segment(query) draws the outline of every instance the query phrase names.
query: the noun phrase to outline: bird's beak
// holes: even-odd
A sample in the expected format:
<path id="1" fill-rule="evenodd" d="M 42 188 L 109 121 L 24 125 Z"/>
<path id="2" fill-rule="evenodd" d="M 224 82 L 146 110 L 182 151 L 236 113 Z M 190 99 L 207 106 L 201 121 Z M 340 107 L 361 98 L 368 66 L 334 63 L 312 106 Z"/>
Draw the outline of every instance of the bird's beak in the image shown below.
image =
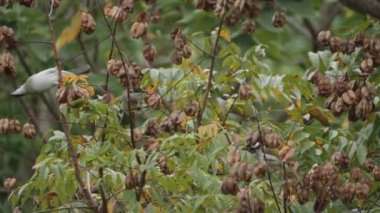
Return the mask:
<path id="1" fill-rule="evenodd" d="M 90 71 L 91 70 L 90 65 L 86 64 L 87 65 L 83 65 L 77 68 L 70 70 L 67 71 L 73 73 L 77 75 L 88 74 Z"/>

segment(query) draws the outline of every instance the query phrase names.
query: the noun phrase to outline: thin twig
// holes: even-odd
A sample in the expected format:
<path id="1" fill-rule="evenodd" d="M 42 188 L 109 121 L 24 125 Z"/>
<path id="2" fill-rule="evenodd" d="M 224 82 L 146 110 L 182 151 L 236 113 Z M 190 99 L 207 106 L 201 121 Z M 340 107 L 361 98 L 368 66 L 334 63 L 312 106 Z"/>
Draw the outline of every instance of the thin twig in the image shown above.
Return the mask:
<path id="1" fill-rule="evenodd" d="M 76 179 L 87 202 L 90 208 L 92 208 L 94 212 L 97 212 L 97 208 L 95 203 L 93 199 L 92 198 L 91 193 L 87 190 L 83 180 L 80 173 L 81 173 L 77 157 L 72 141 L 69 128 L 67 124 L 66 123 L 66 119 L 65 117 L 61 112 L 60 117 L 62 122 L 61 125 L 66 138 L 67 145 L 69 154 L 73 165 L 74 167 L 75 175 Z M 55 43 L 55 38 L 54 27 L 50 18 L 46 10 L 50 34 L 51 46 L 56 65 L 57 66 L 59 83 L 59 87 L 63 86 L 62 83 L 62 65 L 59 59 L 58 52 Z"/>
<path id="2" fill-rule="evenodd" d="M 281 213 L 281 209 L 275 192 L 273 184 L 271 178 L 271 174 L 269 170 L 269 167 L 267 166 L 266 168 L 269 182 L 272 193 L 273 193 L 273 198 L 274 196 L 276 206 L 279 213 Z M 262 134 L 260 125 L 260 121 L 259 114 L 257 110 L 256 106 L 254 106 L 256 117 L 257 126 L 258 128 L 260 141 L 262 141 Z M 263 154 L 264 161 L 268 164 L 265 152 L 263 143 L 260 143 L 260 147 Z"/>
<path id="3" fill-rule="evenodd" d="M 208 97 L 210 91 L 212 86 L 213 75 L 215 63 L 216 55 L 217 57 L 218 48 L 218 44 L 221 36 L 221 32 L 224 21 L 224 20 L 226 13 L 223 13 L 223 14 L 220 20 L 219 27 L 217 33 L 217 35 L 213 50 L 213 54 L 212 54 L 210 70 L 207 85 L 206 90 L 203 98 L 203 102 L 200 106 L 200 107 L 197 119 L 197 129 L 200 125 L 201 126 L 203 114 L 206 108 Z"/>
<path id="4" fill-rule="evenodd" d="M 46 213 L 58 211 L 70 210 L 79 209 L 90 209 L 90 207 L 84 206 L 80 206 L 76 207 L 70 207 L 58 208 L 46 210 L 40 211 L 35 211 L 32 213 Z"/>
<path id="5" fill-rule="evenodd" d="M 236 96 L 233 101 L 233 102 L 227 111 L 223 120 L 222 125 L 223 126 L 224 126 L 227 120 L 229 113 L 230 113 L 233 106 L 236 102 L 238 98 L 238 96 Z"/>
<path id="6" fill-rule="evenodd" d="M 88 52 L 87 50 L 86 52 L 86 48 L 84 42 L 82 38 L 82 33 L 83 32 L 79 33 L 79 35 L 77 39 L 78 42 L 82 52 L 83 52 L 83 56 L 86 62 L 90 65 L 91 71 L 94 71 L 94 67 L 95 68 L 92 62 L 89 57 Z"/>

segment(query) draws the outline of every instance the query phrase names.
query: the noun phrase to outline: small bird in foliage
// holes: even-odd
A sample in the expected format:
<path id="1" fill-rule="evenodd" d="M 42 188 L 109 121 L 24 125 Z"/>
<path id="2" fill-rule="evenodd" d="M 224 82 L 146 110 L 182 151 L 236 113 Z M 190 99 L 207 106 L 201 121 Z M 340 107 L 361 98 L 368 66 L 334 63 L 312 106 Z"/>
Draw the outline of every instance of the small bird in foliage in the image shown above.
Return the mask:
<path id="1" fill-rule="evenodd" d="M 26 82 L 13 92 L 10 94 L 13 96 L 21 96 L 29 94 L 38 93 L 43 92 L 48 90 L 54 86 L 57 86 L 59 83 L 58 71 L 56 67 L 54 67 L 39 72 L 29 77 L 26 81 Z M 73 74 L 79 75 L 89 73 L 90 69 L 90 65 L 84 65 L 75 69 L 67 71 L 62 70 L 62 76 Z"/>

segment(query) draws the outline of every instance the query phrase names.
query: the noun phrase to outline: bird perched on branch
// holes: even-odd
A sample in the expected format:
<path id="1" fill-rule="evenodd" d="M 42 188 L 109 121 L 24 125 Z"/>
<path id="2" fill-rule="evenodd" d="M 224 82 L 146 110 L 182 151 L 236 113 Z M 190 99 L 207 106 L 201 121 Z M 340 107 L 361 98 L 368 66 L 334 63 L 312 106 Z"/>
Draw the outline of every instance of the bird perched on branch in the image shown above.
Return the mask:
<path id="1" fill-rule="evenodd" d="M 58 71 L 56 67 L 54 67 L 39 72 L 29 77 L 26 81 L 26 82 L 13 92 L 10 94 L 13 96 L 20 96 L 47 91 L 48 90 L 54 86 L 58 85 L 59 83 Z M 79 75 L 89 73 L 90 69 L 90 65 L 84 65 L 75 69 L 67 71 L 62 70 L 62 76 L 73 74 Z"/>

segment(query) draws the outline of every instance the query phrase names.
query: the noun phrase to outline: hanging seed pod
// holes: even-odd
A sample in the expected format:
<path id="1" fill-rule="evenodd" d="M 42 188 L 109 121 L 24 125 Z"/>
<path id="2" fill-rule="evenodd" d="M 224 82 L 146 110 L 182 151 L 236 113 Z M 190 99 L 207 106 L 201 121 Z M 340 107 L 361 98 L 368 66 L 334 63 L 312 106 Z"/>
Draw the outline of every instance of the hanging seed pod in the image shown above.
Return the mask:
<path id="1" fill-rule="evenodd" d="M 182 63 L 182 52 L 177 50 L 177 48 L 173 53 L 171 58 L 173 63 L 177 65 L 183 64 Z"/>
<path id="2" fill-rule="evenodd" d="M 320 79 L 317 86 L 318 94 L 319 95 L 324 97 L 328 97 L 332 92 L 332 86 L 331 81 L 326 77 L 324 77 Z"/>
<path id="3" fill-rule="evenodd" d="M 152 11 L 149 17 L 150 18 L 150 22 L 155 23 L 159 23 L 161 19 L 161 15 L 159 10 L 156 10 Z"/>
<path id="4" fill-rule="evenodd" d="M 13 76 L 12 77 L 16 76 L 16 72 L 14 64 L 14 60 L 11 54 L 9 53 L 5 53 L 0 56 L 0 74 L 4 73 L 9 76 Z"/>
<path id="5" fill-rule="evenodd" d="M 149 135 L 155 137 L 159 136 L 161 133 L 161 131 L 159 123 L 156 119 L 151 119 L 148 123 L 145 133 L 147 135 Z"/>
<path id="6" fill-rule="evenodd" d="M 253 94 L 252 88 L 248 83 L 244 83 L 240 85 L 239 90 L 239 95 L 240 99 L 245 100 L 247 100 L 252 97 L 252 92 Z"/>
<path id="7" fill-rule="evenodd" d="M 356 33 L 354 41 L 356 47 L 364 46 L 363 45 L 365 39 L 365 35 L 361 32 L 357 33 Z"/>
<path id="8" fill-rule="evenodd" d="M 267 164 L 263 162 L 260 162 L 256 164 L 254 168 L 254 171 L 253 172 L 256 177 L 260 178 L 264 178 L 266 173 L 267 165 Z"/>
<path id="9" fill-rule="evenodd" d="M 295 150 L 294 146 L 293 148 L 289 146 L 287 146 L 287 145 L 283 147 L 279 152 L 279 157 L 283 162 L 288 163 L 294 159 L 295 154 Z"/>
<path id="10" fill-rule="evenodd" d="M 270 133 L 266 133 L 264 137 L 264 145 L 269 148 L 277 148 L 280 144 L 281 140 L 279 135 L 277 133 L 273 132 L 268 132 Z"/>
<path id="11" fill-rule="evenodd" d="M 188 45 L 186 43 L 183 47 L 182 52 L 182 57 L 186 59 L 190 58 L 192 54 L 192 53 Z"/>
<path id="12" fill-rule="evenodd" d="M 372 172 L 374 177 L 375 182 L 376 181 L 380 181 L 380 167 L 376 166 L 375 166 Z"/>
<path id="13" fill-rule="evenodd" d="M 150 65 L 154 62 L 156 51 L 156 49 L 154 45 L 150 44 L 145 44 L 145 46 L 143 48 L 143 55 L 145 59 L 148 63 Z"/>
<path id="14" fill-rule="evenodd" d="M 19 0 L 19 4 L 27 7 L 30 7 L 34 6 L 34 2 L 36 1 L 32 0 Z"/>
<path id="15" fill-rule="evenodd" d="M 140 185 L 141 175 L 136 171 L 131 173 L 130 173 L 125 176 L 125 188 L 128 189 L 132 189 L 136 187 L 139 187 Z"/>
<path id="16" fill-rule="evenodd" d="M 360 181 L 362 178 L 362 173 L 360 168 L 356 167 L 352 169 L 351 168 L 350 175 L 351 179 L 356 182 Z"/>
<path id="17" fill-rule="evenodd" d="M 162 99 L 161 95 L 158 94 L 158 93 L 154 93 L 150 95 L 145 99 L 145 102 L 148 106 L 156 109 L 160 109 L 160 108 L 162 104 Z"/>
<path id="18" fill-rule="evenodd" d="M 331 32 L 329 31 L 323 31 L 319 32 L 319 33 L 317 37 L 318 42 L 323 46 L 329 46 L 330 44 Z"/>
<path id="19" fill-rule="evenodd" d="M 121 8 L 128 13 L 132 13 L 134 8 L 134 0 L 124 0 L 121 4 Z"/>
<path id="20" fill-rule="evenodd" d="M 9 120 L 7 119 L 0 119 L 0 134 L 7 134 L 9 130 L 8 131 L 9 127 L 8 129 Z"/>
<path id="21" fill-rule="evenodd" d="M 198 105 L 196 101 L 192 101 L 188 103 L 187 104 L 184 111 L 187 116 L 195 116 L 198 110 Z"/>
<path id="22" fill-rule="evenodd" d="M 15 43 L 14 34 L 14 32 L 12 28 L 6 26 L 2 26 L 1 28 L 0 26 L 0 45 L 3 42 L 7 44 L 8 46 L 8 48 L 10 48 L 14 47 Z"/>
<path id="23" fill-rule="evenodd" d="M 254 205 L 253 201 L 250 196 L 250 192 L 249 189 L 240 189 L 240 190 L 237 195 L 237 196 L 239 200 L 239 204 L 240 204 L 238 209 L 237 212 L 240 213 L 250 212 L 254 212 Z"/>
<path id="24" fill-rule="evenodd" d="M 120 23 L 124 22 L 127 18 L 128 16 L 128 12 L 126 11 L 121 7 L 115 6 L 111 3 L 107 3 L 104 7 L 104 13 L 106 17 L 110 17 L 111 18 L 115 21 L 119 23 Z"/>
<path id="25" fill-rule="evenodd" d="M 253 34 L 254 30 L 255 32 L 256 26 L 255 21 L 252 19 L 248 19 L 244 21 L 242 25 L 242 32 L 245 34 L 249 35 Z"/>
<path id="26" fill-rule="evenodd" d="M 370 172 L 372 172 L 374 170 L 375 166 L 375 162 L 373 158 L 367 158 L 364 163 L 363 165 L 366 170 Z"/>
<path id="27" fill-rule="evenodd" d="M 162 173 L 166 175 L 168 175 L 172 174 L 173 171 L 168 167 L 168 164 L 166 158 L 163 156 L 159 158 L 158 163 L 159 166 Z"/>
<path id="28" fill-rule="evenodd" d="M 148 137 L 145 141 L 142 141 L 143 145 L 143 149 L 148 153 L 154 152 L 153 151 L 158 149 L 160 146 L 160 144 L 158 140 L 152 137 Z"/>
<path id="29" fill-rule="evenodd" d="M 355 50 L 355 43 L 353 41 L 349 40 L 350 41 L 345 41 L 341 43 L 341 48 L 340 48 L 342 52 L 343 53 L 348 55 L 352 54 Z"/>
<path id="30" fill-rule="evenodd" d="M 239 181 L 241 181 L 250 182 L 250 181 L 252 177 L 254 168 L 251 164 L 244 162 L 236 162 L 232 167 L 230 172 L 231 176 L 232 177 Z"/>
<path id="31" fill-rule="evenodd" d="M 183 129 L 181 128 L 183 128 L 185 123 L 187 119 L 187 117 L 185 113 L 183 112 L 177 111 L 179 110 L 175 110 L 169 115 L 171 116 L 169 116 L 171 120 L 175 126 L 177 128 Z"/>
<path id="32" fill-rule="evenodd" d="M 9 190 L 13 189 L 16 183 L 16 179 L 14 178 L 6 178 L 3 183 L 4 188 L 8 190 Z"/>
<path id="33" fill-rule="evenodd" d="M 354 200 L 355 192 L 355 188 L 356 188 L 354 183 L 350 183 L 345 184 L 342 189 L 341 191 L 341 195 L 340 199 L 343 203 L 348 204 L 352 203 L 353 198 Z"/>
<path id="34" fill-rule="evenodd" d="M 10 119 L 8 125 L 8 132 L 11 133 L 20 133 L 22 129 L 21 125 L 19 121 L 20 120 L 14 119 Z"/>
<path id="35" fill-rule="evenodd" d="M 58 8 L 61 2 L 61 0 L 55 0 L 51 1 L 53 2 L 53 8 Z"/>
<path id="36" fill-rule="evenodd" d="M 323 193 L 318 195 L 316 198 L 315 202 L 313 207 L 314 211 L 318 213 L 323 212 L 329 203 L 330 201 L 329 197 L 325 195 L 326 193 L 323 189 Z"/>
<path id="37" fill-rule="evenodd" d="M 361 70 L 363 74 L 371 74 L 373 71 L 374 66 L 374 62 L 373 62 L 372 58 L 369 58 L 362 60 L 360 64 L 360 70 Z"/>
<path id="38" fill-rule="evenodd" d="M 145 12 L 144 12 L 140 14 L 137 21 L 133 23 L 133 25 L 131 27 L 130 32 L 133 38 L 137 39 L 142 37 L 146 35 L 147 31 L 147 29 L 148 25 L 146 20 L 146 16 Z"/>
<path id="39" fill-rule="evenodd" d="M 25 125 L 24 123 L 23 130 L 24 137 L 30 139 L 35 137 L 36 135 L 36 130 L 35 126 L 31 123 L 26 123 Z"/>
<path id="40" fill-rule="evenodd" d="M 175 129 L 175 127 L 171 119 L 169 118 L 167 118 L 163 120 L 160 124 L 160 128 L 164 131 L 168 133 L 170 133 L 174 131 Z"/>
<path id="41" fill-rule="evenodd" d="M 331 37 L 330 40 L 330 49 L 332 52 L 336 52 L 340 51 L 341 45 L 342 42 L 340 38 L 336 37 Z"/>
<path id="42" fill-rule="evenodd" d="M 96 25 L 96 23 L 91 14 L 84 12 L 83 12 L 81 16 L 81 27 L 83 31 L 87 34 L 91 34 L 95 31 Z"/>
<path id="43" fill-rule="evenodd" d="M 356 197 L 359 199 L 364 200 L 368 199 L 369 194 L 370 190 L 370 188 L 368 184 L 363 182 L 358 182 L 357 184 L 356 182 L 355 193 Z"/>
<path id="44" fill-rule="evenodd" d="M 107 62 L 107 71 L 112 75 L 119 77 L 123 75 L 124 75 L 125 71 L 121 60 L 118 60 L 112 59 Z"/>
<path id="45" fill-rule="evenodd" d="M 298 201 L 301 205 L 302 205 L 308 202 L 309 200 L 309 189 L 305 187 L 301 187 L 298 191 L 297 195 Z"/>
<path id="46" fill-rule="evenodd" d="M 223 194 L 230 195 L 235 195 L 239 192 L 239 188 L 238 183 L 234 178 L 230 177 L 228 177 L 228 178 L 224 180 L 222 184 L 221 191 Z"/>
<path id="47" fill-rule="evenodd" d="M 280 11 L 276 11 L 273 16 L 272 19 L 272 24 L 273 26 L 278 28 L 279 27 L 283 27 L 286 22 L 286 16 L 284 12 Z"/>
<path id="48" fill-rule="evenodd" d="M 235 163 L 240 162 L 241 158 L 240 151 L 238 149 L 234 149 L 234 150 L 229 151 L 227 155 L 227 161 L 232 167 Z"/>
<path id="49" fill-rule="evenodd" d="M 256 197 L 257 198 L 253 198 L 253 202 L 254 208 L 253 213 L 265 213 L 265 203 L 260 199 Z"/>
<path id="50" fill-rule="evenodd" d="M 13 0 L 0 0 L 0 6 L 6 6 L 6 9 L 12 9 L 13 7 Z"/>

